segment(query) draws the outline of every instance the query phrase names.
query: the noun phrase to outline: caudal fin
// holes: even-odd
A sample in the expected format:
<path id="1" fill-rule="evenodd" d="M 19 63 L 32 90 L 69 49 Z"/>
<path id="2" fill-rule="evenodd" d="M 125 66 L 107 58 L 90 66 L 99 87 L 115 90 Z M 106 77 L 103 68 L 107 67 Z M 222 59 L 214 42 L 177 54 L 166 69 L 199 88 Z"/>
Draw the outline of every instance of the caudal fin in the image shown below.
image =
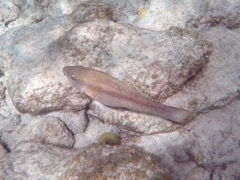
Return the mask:
<path id="1" fill-rule="evenodd" d="M 195 115 L 195 114 L 187 110 L 170 106 L 165 105 L 161 105 L 161 107 L 159 109 L 159 116 L 160 116 L 170 121 L 180 124 L 185 124 L 194 119 Z"/>

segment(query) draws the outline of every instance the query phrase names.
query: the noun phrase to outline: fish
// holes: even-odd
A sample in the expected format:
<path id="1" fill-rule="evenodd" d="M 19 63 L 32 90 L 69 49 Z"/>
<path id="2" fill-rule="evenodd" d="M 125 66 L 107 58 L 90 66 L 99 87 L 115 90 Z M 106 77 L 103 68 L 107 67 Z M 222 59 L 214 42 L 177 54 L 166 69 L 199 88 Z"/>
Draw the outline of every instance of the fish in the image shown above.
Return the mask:
<path id="1" fill-rule="evenodd" d="M 185 124 L 194 118 L 193 114 L 189 111 L 184 109 L 166 105 L 155 100 L 147 96 L 140 91 L 124 82 L 117 79 L 103 72 L 90 68 L 82 66 L 64 66 L 63 71 L 64 75 L 69 79 L 73 87 L 82 93 L 99 102 L 106 106 L 117 108 L 121 108 L 136 112 L 141 113 L 157 116 L 159 116 L 169 121 L 179 124 Z"/>

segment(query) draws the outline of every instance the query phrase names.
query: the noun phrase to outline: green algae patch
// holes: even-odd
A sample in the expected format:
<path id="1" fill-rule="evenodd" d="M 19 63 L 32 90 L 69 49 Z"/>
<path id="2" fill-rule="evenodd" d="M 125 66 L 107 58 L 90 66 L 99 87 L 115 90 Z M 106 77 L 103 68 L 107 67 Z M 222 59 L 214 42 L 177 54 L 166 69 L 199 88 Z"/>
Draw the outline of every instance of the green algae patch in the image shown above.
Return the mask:
<path id="1" fill-rule="evenodd" d="M 98 144 L 103 145 L 107 144 L 110 145 L 120 145 L 121 143 L 121 137 L 113 133 L 109 132 L 106 132 L 104 133 L 100 136 L 98 140 Z"/>

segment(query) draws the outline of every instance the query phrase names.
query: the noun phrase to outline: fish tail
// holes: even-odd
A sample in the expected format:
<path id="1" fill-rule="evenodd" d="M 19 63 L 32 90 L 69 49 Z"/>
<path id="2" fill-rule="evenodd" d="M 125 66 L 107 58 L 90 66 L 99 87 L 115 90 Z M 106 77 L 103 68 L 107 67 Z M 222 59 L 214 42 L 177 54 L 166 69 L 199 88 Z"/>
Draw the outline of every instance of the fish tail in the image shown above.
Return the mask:
<path id="1" fill-rule="evenodd" d="M 171 106 L 169 106 L 161 104 L 159 108 L 158 106 L 158 115 L 166 119 L 175 123 L 181 124 L 185 124 L 192 120 L 195 116 L 193 112 L 192 114 L 190 111 L 183 109 Z"/>

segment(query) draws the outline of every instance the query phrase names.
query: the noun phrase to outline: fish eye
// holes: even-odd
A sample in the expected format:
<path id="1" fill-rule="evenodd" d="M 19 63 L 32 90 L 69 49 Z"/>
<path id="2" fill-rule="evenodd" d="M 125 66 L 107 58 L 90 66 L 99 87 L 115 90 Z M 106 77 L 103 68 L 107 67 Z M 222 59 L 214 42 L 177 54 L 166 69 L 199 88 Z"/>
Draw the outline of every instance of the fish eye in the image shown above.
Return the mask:
<path id="1" fill-rule="evenodd" d="M 75 79 L 74 75 L 71 75 L 71 79 Z"/>

